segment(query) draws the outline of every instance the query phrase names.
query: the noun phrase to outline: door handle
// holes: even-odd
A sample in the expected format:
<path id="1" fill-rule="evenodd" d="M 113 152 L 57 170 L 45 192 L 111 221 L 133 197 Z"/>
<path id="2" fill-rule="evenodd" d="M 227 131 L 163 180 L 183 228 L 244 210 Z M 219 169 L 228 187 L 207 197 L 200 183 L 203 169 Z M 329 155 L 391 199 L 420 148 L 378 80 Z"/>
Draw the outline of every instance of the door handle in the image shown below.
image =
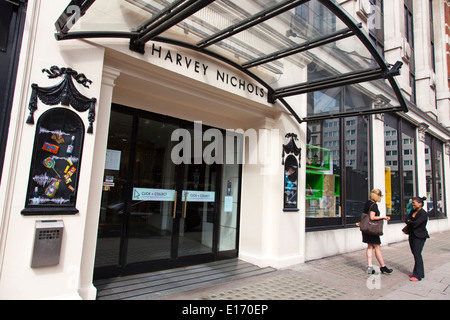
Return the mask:
<path id="1" fill-rule="evenodd" d="M 188 193 L 186 190 L 185 194 L 184 209 L 183 214 L 183 218 L 186 219 L 186 215 L 187 203 L 187 197 Z"/>
<path id="2" fill-rule="evenodd" d="M 177 198 L 177 191 L 175 191 L 174 205 L 173 209 L 173 213 L 172 216 L 174 220 L 176 216 L 176 212 Z"/>

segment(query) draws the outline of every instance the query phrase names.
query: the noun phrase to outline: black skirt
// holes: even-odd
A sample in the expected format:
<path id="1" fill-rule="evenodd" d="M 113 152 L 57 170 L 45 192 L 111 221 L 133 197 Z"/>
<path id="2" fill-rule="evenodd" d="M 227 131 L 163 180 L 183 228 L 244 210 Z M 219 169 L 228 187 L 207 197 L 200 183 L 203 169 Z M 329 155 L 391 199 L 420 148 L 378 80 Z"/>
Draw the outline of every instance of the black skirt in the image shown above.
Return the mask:
<path id="1" fill-rule="evenodd" d="M 374 211 L 375 212 L 375 216 L 380 216 L 380 213 L 377 204 L 370 200 L 368 200 L 365 205 L 363 211 L 363 212 L 368 213 L 370 213 L 370 211 Z M 375 236 L 362 233 L 362 240 L 364 243 L 371 244 L 377 244 L 377 245 L 381 244 L 380 236 Z"/>
<path id="2" fill-rule="evenodd" d="M 364 233 L 362 233 L 362 240 L 364 243 L 371 244 L 375 244 L 380 245 L 381 243 L 380 236 L 369 235 Z"/>

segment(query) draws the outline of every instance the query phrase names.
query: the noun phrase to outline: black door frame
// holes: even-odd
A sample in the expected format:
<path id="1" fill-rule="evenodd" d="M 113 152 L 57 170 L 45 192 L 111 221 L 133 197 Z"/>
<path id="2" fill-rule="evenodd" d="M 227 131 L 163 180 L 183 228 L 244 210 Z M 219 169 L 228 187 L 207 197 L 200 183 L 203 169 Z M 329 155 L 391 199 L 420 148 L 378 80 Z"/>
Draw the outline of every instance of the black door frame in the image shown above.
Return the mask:
<path id="1" fill-rule="evenodd" d="M 2 21 L 5 25 L 0 30 L 0 32 L 4 32 L 1 37 L 5 42 L 0 45 L 0 85 L 0 173 L 1 180 L 6 148 L 6 146 L 10 122 L 11 110 L 13 102 L 16 81 L 17 71 L 20 56 L 21 46 L 26 16 L 27 4 L 27 0 L 20 0 L 8 3 L 5 1 L 2 5 L 2 18 L 6 21 Z"/>
<path id="2" fill-rule="evenodd" d="M 221 188 L 223 164 L 215 164 L 217 167 L 215 207 L 213 233 L 213 241 L 212 252 L 179 257 L 178 252 L 179 235 L 182 212 L 182 192 L 184 181 L 184 171 L 188 165 L 184 164 L 176 165 L 175 170 L 175 190 L 177 190 L 177 196 L 176 217 L 173 221 L 170 258 L 166 259 L 127 263 L 127 258 L 129 234 L 129 228 L 131 221 L 132 192 L 128 192 L 133 189 L 134 177 L 136 158 L 136 152 L 138 125 L 139 118 L 145 118 L 166 123 L 174 124 L 184 129 L 189 129 L 193 128 L 193 122 L 154 113 L 117 104 L 112 104 L 112 111 L 133 115 L 130 153 L 127 184 L 128 191 L 125 203 L 125 213 L 123 217 L 120 240 L 119 261 L 117 265 L 98 267 L 94 269 L 94 279 L 99 279 L 136 274 L 180 267 L 226 259 L 235 258 L 238 256 L 239 238 L 239 227 L 237 227 L 236 243 L 236 248 L 233 250 L 223 251 L 219 252 L 220 220 L 220 201 L 222 194 Z M 240 210 L 238 205 L 237 218 L 237 226 L 240 224 Z M 238 204 L 241 200 L 241 191 L 239 186 L 238 197 Z M 212 127 L 203 124 L 203 131 Z M 240 165 L 239 171 L 239 175 L 242 176 L 242 165 Z"/>

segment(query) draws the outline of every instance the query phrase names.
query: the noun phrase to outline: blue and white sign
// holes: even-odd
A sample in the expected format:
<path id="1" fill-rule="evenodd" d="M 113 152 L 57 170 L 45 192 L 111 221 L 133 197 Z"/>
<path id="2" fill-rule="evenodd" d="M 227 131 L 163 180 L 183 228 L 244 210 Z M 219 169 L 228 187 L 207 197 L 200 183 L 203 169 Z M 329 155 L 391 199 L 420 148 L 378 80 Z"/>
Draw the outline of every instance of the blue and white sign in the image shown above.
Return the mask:
<path id="1" fill-rule="evenodd" d="M 134 188 L 133 191 L 132 201 L 165 201 L 169 202 L 175 200 L 175 190 L 167 189 L 160 189 L 140 188 Z"/>
<path id="2" fill-rule="evenodd" d="M 185 196 L 187 193 L 187 202 L 214 202 L 215 200 L 215 192 L 207 191 L 186 190 L 182 190 L 182 201 L 185 201 Z"/>

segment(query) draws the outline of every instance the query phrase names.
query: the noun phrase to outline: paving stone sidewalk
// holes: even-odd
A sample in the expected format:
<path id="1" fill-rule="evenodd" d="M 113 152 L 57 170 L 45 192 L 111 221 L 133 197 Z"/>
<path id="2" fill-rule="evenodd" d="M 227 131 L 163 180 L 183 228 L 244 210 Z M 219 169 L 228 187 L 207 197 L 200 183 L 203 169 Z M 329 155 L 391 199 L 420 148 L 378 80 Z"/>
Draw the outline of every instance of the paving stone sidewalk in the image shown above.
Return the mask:
<path id="1" fill-rule="evenodd" d="M 237 281 L 232 281 L 225 283 L 173 295 L 161 298 L 167 300 L 176 300 L 180 299 L 193 300 L 304 300 L 391 300 L 414 299 L 450 300 L 450 231 L 432 234 L 426 243 L 423 252 L 426 276 L 421 282 L 410 282 L 408 275 L 412 270 L 414 262 L 407 240 L 382 247 L 383 256 L 388 267 L 393 268 L 394 272 L 390 275 L 382 274 L 369 275 L 365 273 L 366 263 L 364 249 L 354 252 L 312 261 L 289 268 L 259 276 Z"/>

